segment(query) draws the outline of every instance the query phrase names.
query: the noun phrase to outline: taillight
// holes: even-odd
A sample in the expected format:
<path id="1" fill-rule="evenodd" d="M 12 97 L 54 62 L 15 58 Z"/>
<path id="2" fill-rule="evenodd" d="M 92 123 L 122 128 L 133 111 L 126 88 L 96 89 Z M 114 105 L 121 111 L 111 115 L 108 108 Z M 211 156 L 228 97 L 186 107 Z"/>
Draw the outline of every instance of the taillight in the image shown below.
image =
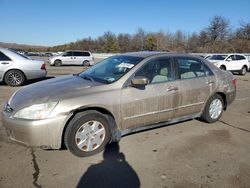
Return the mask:
<path id="1" fill-rule="evenodd" d="M 236 87 L 236 79 L 234 79 L 230 82 Z"/>
<path id="2" fill-rule="evenodd" d="M 46 70 L 46 65 L 44 64 L 41 65 L 41 70 Z"/>

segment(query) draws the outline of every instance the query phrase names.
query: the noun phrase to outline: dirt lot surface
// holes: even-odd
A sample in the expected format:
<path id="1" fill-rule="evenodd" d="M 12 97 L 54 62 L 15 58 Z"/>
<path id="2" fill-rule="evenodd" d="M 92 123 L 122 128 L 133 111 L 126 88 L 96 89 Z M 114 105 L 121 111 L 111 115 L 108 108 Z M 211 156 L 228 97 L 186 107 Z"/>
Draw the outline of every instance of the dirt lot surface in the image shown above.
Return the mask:
<path id="1" fill-rule="evenodd" d="M 73 156 L 68 150 L 52 150 L 32 149 L 12 142 L 7 137 L 0 118 L 0 187 L 105 187 L 144 187 L 149 188 L 158 187 L 191 188 L 201 187 L 205 188 L 214 187 L 227 188 L 250 187 L 250 72 L 245 76 L 239 76 L 235 75 L 237 79 L 237 96 L 234 102 L 223 115 L 220 121 L 212 124 L 204 123 L 198 120 L 193 120 L 184 122 L 134 134 L 123 137 L 119 145 L 111 145 L 104 152 L 88 158 L 80 158 Z M 51 67 L 47 66 L 49 77 L 80 72 L 84 68 L 80 66 Z M 0 109 L 16 89 L 19 89 L 0 84 Z"/>

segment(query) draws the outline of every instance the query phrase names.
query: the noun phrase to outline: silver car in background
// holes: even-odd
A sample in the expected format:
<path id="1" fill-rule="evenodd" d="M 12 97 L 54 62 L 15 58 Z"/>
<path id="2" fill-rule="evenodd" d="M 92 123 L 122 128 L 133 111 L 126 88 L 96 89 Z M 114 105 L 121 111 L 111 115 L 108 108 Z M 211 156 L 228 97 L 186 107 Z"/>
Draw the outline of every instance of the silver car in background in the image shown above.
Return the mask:
<path id="1" fill-rule="evenodd" d="M 42 61 L 34 60 L 30 59 L 27 57 L 18 53 L 13 50 L 9 49 L 0 48 L 0 82 L 5 82 L 7 85 L 12 86 L 18 86 L 23 85 L 26 80 L 36 79 L 46 77 L 47 73 L 45 63 Z"/>

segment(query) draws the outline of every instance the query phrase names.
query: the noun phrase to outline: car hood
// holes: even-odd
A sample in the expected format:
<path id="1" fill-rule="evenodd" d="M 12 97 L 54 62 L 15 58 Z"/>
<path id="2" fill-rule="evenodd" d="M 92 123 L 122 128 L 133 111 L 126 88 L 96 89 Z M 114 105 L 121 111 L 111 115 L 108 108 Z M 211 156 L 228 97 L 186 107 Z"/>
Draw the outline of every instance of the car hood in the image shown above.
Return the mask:
<path id="1" fill-rule="evenodd" d="M 84 79 L 78 76 L 70 75 L 69 76 L 65 76 L 57 78 L 55 78 L 29 85 L 19 90 L 15 93 L 12 96 L 9 101 L 9 105 L 15 110 L 21 109 L 21 108 L 35 104 L 48 103 L 46 102 L 55 101 L 59 101 L 70 98 L 78 97 L 84 94 L 85 94 L 89 87 L 90 88 L 96 86 L 103 85 L 102 83 L 94 82 L 87 80 Z"/>

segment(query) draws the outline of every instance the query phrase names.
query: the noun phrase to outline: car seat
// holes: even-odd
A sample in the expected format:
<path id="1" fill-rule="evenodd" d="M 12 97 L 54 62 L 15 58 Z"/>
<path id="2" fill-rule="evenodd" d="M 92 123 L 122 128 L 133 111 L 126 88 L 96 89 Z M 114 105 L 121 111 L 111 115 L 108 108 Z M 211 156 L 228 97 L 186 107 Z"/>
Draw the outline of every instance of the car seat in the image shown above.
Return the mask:
<path id="1" fill-rule="evenodd" d="M 168 81 L 169 80 L 168 75 L 168 68 L 166 67 L 164 67 L 160 69 L 159 75 L 154 76 L 151 82 L 151 83 L 155 83 L 159 82 Z"/>

